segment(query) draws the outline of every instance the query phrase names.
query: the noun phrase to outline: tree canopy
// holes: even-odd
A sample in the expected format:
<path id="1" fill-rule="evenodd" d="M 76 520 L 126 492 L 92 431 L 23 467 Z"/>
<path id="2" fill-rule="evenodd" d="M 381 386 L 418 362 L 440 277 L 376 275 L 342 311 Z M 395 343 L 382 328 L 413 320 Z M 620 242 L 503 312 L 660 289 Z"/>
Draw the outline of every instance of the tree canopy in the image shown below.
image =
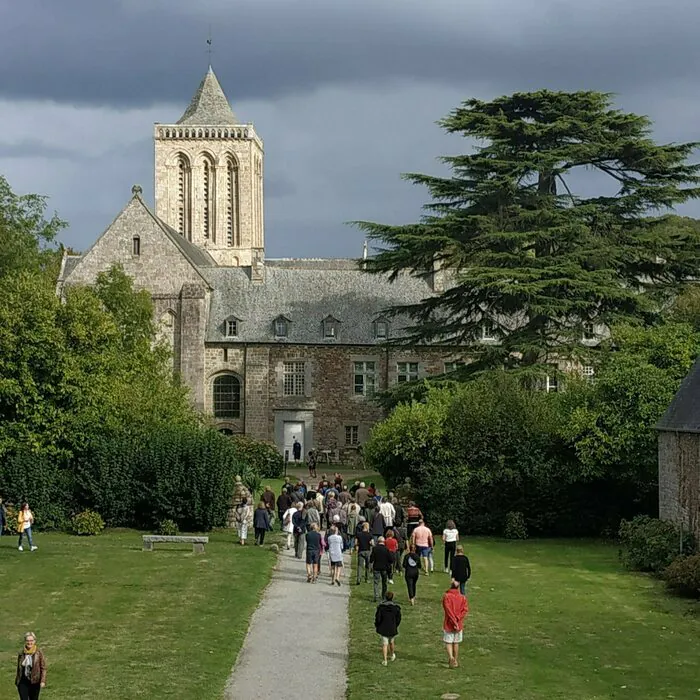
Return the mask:
<path id="1" fill-rule="evenodd" d="M 467 371 L 496 367 L 542 369 L 555 359 L 575 357 L 582 351 L 581 338 L 620 323 L 654 324 L 664 304 L 700 266 L 700 237 L 696 226 L 680 225 L 678 218 L 670 215 L 676 205 L 700 195 L 700 166 L 686 162 L 697 143 L 658 145 L 652 138 L 649 118 L 613 109 L 611 95 L 588 91 L 568 93 L 545 90 L 502 97 L 492 101 L 468 100 L 439 122 L 445 130 L 478 142 L 471 152 L 442 158 L 452 171 L 448 178 L 412 173 L 403 177 L 427 188 L 432 199 L 419 223 L 392 225 L 363 221 L 355 223 L 380 245 L 379 253 L 362 262 L 369 273 L 430 277 L 440 267 L 448 272 L 446 290 L 427 297 L 419 304 L 398 306 L 390 311 L 413 319 L 400 342 L 460 344 L 473 361 Z M 586 170 L 596 173 L 591 183 L 578 174 Z M 483 342 L 486 336 L 499 342 Z"/>

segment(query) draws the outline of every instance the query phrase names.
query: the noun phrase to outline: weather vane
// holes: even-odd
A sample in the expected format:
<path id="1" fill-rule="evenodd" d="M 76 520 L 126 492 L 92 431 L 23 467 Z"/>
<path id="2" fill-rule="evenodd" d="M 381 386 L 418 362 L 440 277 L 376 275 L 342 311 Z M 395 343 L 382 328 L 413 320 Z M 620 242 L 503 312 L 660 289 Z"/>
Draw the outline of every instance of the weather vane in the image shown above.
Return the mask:
<path id="1" fill-rule="evenodd" d="M 212 51 L 213 53 L 212 44 L 212 40 L 211 25 L 209 25 L 209 34 L 206 42 L 208 47 L 207 50 L 209 62 L 209 65 L 211 65 Z"/>

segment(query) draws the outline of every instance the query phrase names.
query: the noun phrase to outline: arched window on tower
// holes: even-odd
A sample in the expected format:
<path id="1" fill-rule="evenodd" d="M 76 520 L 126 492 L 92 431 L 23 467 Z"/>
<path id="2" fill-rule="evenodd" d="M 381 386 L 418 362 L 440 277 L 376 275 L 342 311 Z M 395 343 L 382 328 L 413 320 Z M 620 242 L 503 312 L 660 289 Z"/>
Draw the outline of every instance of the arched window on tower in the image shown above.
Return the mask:
<path id="1" fill-rule="evenodd" d="M 228 246 L 235 247 L 240 247 L 239 208 L 239 180 L 238 165 L 236 161 L 232 156 L 227 159 L 227 190 L 226 194 L 227 210 L 226 214 L 227 240 Z"/>
<path id="2" fill-rule="evenodd" d="M 215 378 L 213 384 L 213 412 L 215 418 L 239 418 L 241 411 L 241 387 L 239 379 L 233 375 L 225 374 Z"/>
<path id="3" fill-rule="evenodd" d="M 180 154 L 177 159 L 177 220 L 179 233 L 191 241 L 191 170 L 189 161 L 185 155 Z"/>
<path id="4" fill-rule="evenodd" d="M 216 243 L 216 235 L 215 224 L 216 220 L 215 211 L 215 171 L 214 164 L 208 156 L 204 156 L 203 161 L 203 190 L 202 203 L 203 207 L 202 216 L 202 221 L 203 233 L 205 240 L 210 240 Z"/>

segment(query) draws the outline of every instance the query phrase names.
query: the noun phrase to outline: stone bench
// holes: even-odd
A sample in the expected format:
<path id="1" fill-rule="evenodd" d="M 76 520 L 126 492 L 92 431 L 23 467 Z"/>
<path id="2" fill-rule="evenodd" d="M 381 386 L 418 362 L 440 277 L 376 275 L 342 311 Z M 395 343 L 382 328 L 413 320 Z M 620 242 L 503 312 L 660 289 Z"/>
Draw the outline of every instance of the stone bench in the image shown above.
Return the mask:
<path id="1" fill-rule="evenodd" d="M 191 543 L 193 546 L 193 553 L 204 553 L 204 546 L 209 540 L 208 536 L 177 536 L 155 535 L 143 535 L 143 551 L 153 551 L 155 543 Z"/>

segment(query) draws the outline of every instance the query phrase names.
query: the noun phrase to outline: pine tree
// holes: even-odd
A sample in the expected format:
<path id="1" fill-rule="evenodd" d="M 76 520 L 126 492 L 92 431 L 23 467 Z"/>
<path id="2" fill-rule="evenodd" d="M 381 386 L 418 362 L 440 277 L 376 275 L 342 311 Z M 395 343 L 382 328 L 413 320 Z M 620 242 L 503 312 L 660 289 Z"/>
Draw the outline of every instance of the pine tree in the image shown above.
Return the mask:
<path id="1" fill-rule="evenodd" d="M 355 223 L 382 246 L 377 254 L 362 262 L 369 273 L 409 274 L 430 277 L 438 266 L 449 272 L 447 289 L 418 303 L 394 308 L 393 314 L 407 314 L 411 320 L 402 343 L 461 344 L 475 361 L 470 370 L 497 367 L 543 369 L 549 362 L 578 356 L 583 338 L 621 321 L 650 324 L 657 320 L 662 304 L 690 275 L 697 275 L 700 259 L 700 235 L 691 227 L 674 225 L 673 206 L 700 195 L 700 166 L 686 163 L 696 143 L 657 145 L 651 137 L 650 119 L 611 108 L 611 95 L 588 91 L 570 93 L 543 91 L 501 97 L 490 102 L 469 99 L 438 123 L 448 132 L 460 134 L 479 143 L 470 153 L 442 158 L 451 168 L 450 178 L 408 173 L 405 179 L 427 187 L 432 199 L 419 223 L 395 226 L 368 222 Z M 600 194 L 588 197 L 577 191 L 575 172 L 585 169 L 599 173 Z M 493 335 L 499 342 L 483 342 Z"/>

